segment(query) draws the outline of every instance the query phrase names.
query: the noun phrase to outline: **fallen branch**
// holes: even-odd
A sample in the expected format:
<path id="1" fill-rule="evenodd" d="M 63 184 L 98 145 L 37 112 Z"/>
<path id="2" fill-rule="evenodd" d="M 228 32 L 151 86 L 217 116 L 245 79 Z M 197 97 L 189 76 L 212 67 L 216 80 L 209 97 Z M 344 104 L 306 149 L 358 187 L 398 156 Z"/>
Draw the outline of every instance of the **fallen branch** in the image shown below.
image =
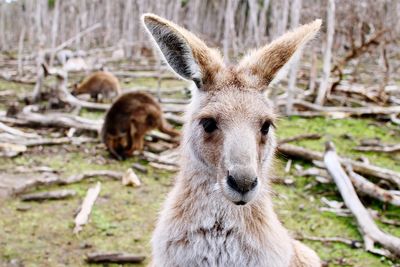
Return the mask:
<path id="1" fill-rule="evenodd" d="M 381 231 L 376 225 L 368 212 L 362 204 L 357 195 L 349 178 L 343 169 L 340 161 L 331 142 L 328 142 L 326 146 L 326 151 L 324 157 L 324 162 L 329 173 L 331 175 L 335 182 L 347 207 L 351 210 L 356 219 L 364 240 L 364 246 L 367 251 L 390 257 L 392 253 L 398 257 L 400 257 L 400 238 L 392 236 Z M 374 243 L 378 243 L 388 250 L 378 249 L 374 247 Z"/>
<path id="2" fill-rule="evenodd" d="M 76 235 L 77 234 L 82 230 L 84 225 L 86 225 L 88 220 L 94 204 L 100 192 L 101 188 L 101 183 L 97 182 L 96 186 L 88 189 L 86 196 L 81 206 L 80 212 L 78 214 L 75 219 L 75 226 L 73 231 Z"/>
<path id="3" fill-rule="evenodd" d="M 301 106 L 311 110 L 315 112 L 320 112 L 321 116 L 328 115 L 335 115 L 335 113 L 343 113 L 343 116 L 354 116 L 371 115 L 382 114 L 387 115 L 400 113 L 400 106 L 395 106 L 383 107 L 379 106 L 357 107 L 332 107 L 322 106 L 301 100 L 294 100 L 294 105 Z"/>
<path id="4" fill-rule="evenodd" d="M 301 236 L 296 236 L 296 239 L 301 240 L 305 240 L 316 241 L 326 243 L 330 243 L 334 242 L 337 243 L 341 243 L 349 246 L 352 248 L 361 248 L 362 246 L 362 242 L 358 240 L 352 240 L 341 237 L 319 237 L 309 236 L 305 236 L 299 235 Z"/>
<path id="5" fill-rule="evenodd" d="M 120 172 L 107 170 L 97 170 L 95 171 L 87 171 L 83 173 L 72 175 L 66 178 L 62 178 L 57 176 L 52 176 L 39 179 L 35 179 L 23 185 L 13 189 L 13 194 L 18 195 L 23 193 L 31 189 L 36 188 L 40 186 L 65 185 L 77 183 L 85 179 L 98 176 L 101 177 L 109 177 L 116 180 L 121 180 L 124 173 Z"/>
<path id="6" fill-rule="evenodd" d="M 299 135 L 287 138 L 282 139 L 277 142 L 281 145 L 282 144 L 299 141 L 302 140 L 317 140 L 321 138 L 322 136 L 319 134 L 303 134 Z"/>
<path id="7" fill-rule="evenodd" d="M 76 183 L 88 178 L 99 176 L 104 176 L 109 177 L 116 180 L 121 180 L 123 176 L 123 173 L 121 172 L 106 170 L 99 170 L 97 171 L 89 171 L 82 173 L 74 175 L 72 175 L 65 179 L 60 179 L 58 183 L 60 185 L 64 185 Z"/>
<path id="8" fill-rule="evenodd" d="M 154 168 L 162 170 L 170 171 L 171 172 L 175 172 L 179 171 L 179 168 L 175 166 L 171 165 L 165 164 L 154 162 L 150 162 L 149 165 Z"/>
<path id="9" fill-rule="evenodd" d="M 369 196 L 373 197 L 383 202 L 388 203 L 389 203 L 396 206 L 400 206 L 400 196 L 395 195 L 390 193 L 390 191 L 381 188 L 360 175 L 354 172 L 350 165 L 346 165 L 346 169 L 349 175 L 349 177 L 351 181 L 355 187 L 357 191 Z"/>
<path id="10" fill-rule="evenodd" d="M 29 194 L 25 194 L 21 196 L 21 200 L 24 201 L 37 201 L 52 200 L 56 200 L 65 199 L 76 195 L 76 191 L 74 190 L 57 190 L 53 191 L 43 192 Z"/>
<path id="11" fill-rule="evenodd" d="M 64 128 L 74 128 L 93 132 L 98 133 L 100 129 L 102 124 L 102 120 L 92 120 L 81 117 L 68 114 L 53 113 L 41 114 L 32 111 L 38 107 L 34 106 L 26 106 L 23 111 L 17 114 L 15 118 L 9 118 L 4 116 L 0 116 L 0 121 L 10 123 L 14 125 L 27 126 L 57 127 Z"/>
<path id="12" fill-rule="evenodd" d="M 17 129 L 10 127 L 5 124 L 1 122 L 0 123 L 0 130 L 1 130 L 7 133 L 21 137 L 28 138 L 36 138 L 41 137 L 35 133 L 26 133 Z"/>
<path id="13" fill-rule="evenodd" d="M 358 146 L 353 149 L 357 151 L 370 152 L 380 152 L 389 153 L 396 152 L 400 151 L 400 144 L 390 145 L 385 145 L 381 144 L 383 145 L 379 145 L 373 146 L 374 145 L 362 146 Z"/>
<path id="14" fill-rule="evenodd" d="M 122 252 L 108 252 L 104 253 L 100 252 L 94 252 L 96 253 L 91 253 L 87 254 L 86 261 L 89 263 L 121 263 L 119 264 L 126 263 L 140 263 L 144 261 L 145 260 L 145 256 L 141 256 L 130 254 L 129 254 Z"/>
<path id="15" fill-rule="evenodd" d="M 355 172 L 368 176 L 373 176 L 379 178 L 384 179 L 393 183 L 400 188 L 400 174 L 394 171 L 390 170 L 370 164 L 353 160 L 346 158 L 339 158 L 340 162 L 343 164 L 350 164 Z M 289 144 L 283 144 L 278 146 L 278 151 L 283 154 L 287 156 L 299 158 L 311 161 L 315 160 L 319 161 L 323 160 L 323 154 L 319 152 L 314 151 L 301 147 Z"/>
<path id="16" fill-rule="evenodd" d="M 15 157 L 19 155 L 27 150 L 27 147 L 23 145 L 16 144 L 10 143 L 0 143 L 0 157 L 8 157 L 10 158 Z"/>

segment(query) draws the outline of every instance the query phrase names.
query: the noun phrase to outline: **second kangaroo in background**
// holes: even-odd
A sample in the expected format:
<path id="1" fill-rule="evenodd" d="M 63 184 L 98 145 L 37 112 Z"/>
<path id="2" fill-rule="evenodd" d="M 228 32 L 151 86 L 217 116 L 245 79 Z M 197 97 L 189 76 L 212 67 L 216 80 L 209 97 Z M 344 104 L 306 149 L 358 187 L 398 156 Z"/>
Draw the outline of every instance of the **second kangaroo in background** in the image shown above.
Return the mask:
<path id="1" fill-rule="evenodd" d="M 101 134 L 102 140 L 112 155 L 120 161 L 132 155 L 135 150 L 143 150 L 145 134 L 151 130 L 157 129 L 173 137 L 180 136 L 179 131 L 173 129 L 163 117 L 161 107 L 151 95 L 143 92 L 131 92 L 122 95 L 115 101 L 107 113 L 105 119 Z"/>
<path id="2" fill-rule="evenodd" d="M 90 94 L 91 98 L 97 102 L 100 98 L 111 99 L 116 97 L 121 94 L 121 90 L 119 82 L 117 78 L 112 74 L 108 72 L 103 71 L 95 72 L 87 77 L 79 84 L 75 84 L 72 93 L 73 95 L 86 94 Z"/>

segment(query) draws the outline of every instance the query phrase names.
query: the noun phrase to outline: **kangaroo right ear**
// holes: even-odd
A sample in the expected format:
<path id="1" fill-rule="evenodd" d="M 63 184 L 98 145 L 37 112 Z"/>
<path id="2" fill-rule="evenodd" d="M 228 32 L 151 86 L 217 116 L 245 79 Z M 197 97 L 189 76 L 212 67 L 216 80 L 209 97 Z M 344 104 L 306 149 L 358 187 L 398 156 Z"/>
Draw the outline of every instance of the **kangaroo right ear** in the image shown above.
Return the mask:
<path id="1" fill-rule="evenodd" d="M 194 81 L 197 87 L 204 90 L 203 85 L 212 83 L 213 80 L 216 73 L 224 66 L 222 58 L 219 53 L 211 49 L 202 41 L 190 32 L 167 20 L 152 14 L 143 14 L 142 19 L 146 28 L 153 38 L 171 68 L 182 78 Z"/>

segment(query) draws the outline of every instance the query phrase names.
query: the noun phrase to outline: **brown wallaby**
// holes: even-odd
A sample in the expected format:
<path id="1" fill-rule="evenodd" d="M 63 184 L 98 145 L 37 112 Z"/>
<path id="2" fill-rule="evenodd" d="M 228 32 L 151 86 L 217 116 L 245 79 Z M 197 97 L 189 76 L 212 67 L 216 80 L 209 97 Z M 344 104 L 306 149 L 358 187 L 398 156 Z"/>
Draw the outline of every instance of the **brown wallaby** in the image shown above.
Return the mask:
<path id="1" fill-rule="evenodd" d="M 138 150 L 143 150 L 144 141 L 144 137 L 147 132 L 153 129 L 159 129 L 160 131 L 175 137 L 180 135 L 178 131 L 172 128 L 163 117 L 161 107 L 152 96 L 144 92 L 131 92 L 121 95 L 112 105 L 106 115 L 101 134 L 104 143 L 113 156 L 120 160 L 132 155 L 133 151 Z"/>
<path id="2" fill-rule="evenodd" d="M 112 74 L 108 72 L 103 71 L 99 71 L 92 74 L 87 77 L 79 84 L 75 84 L 72 93 L 73 95 L 86 94 L 90 94 L 91 98 L 97 102 L 100 96 L 107 99 L 111 99 L 121 94 L 121 91 L 118 79 Z"/>
<path id="3" fill-rule="evenodd" d="M 321 25 L 320 19 L 285 34 L 271 43 L 251 53 L 235 65 L 226 66 L 218 52 L 207 47 L 205 43 L 190 32 L 169 21 L 152 14 L 145 14 L 143 18 L 144 24 L 164 57 L 170 66 L 179 76 L 194 82 L 191 103 L 187 111 L 181 150 L 180 172 L 161 212 L 152 240 L 152 266 L 160 267 L 185 266 L 261 266 L 265 267 L 304 266 L 321 266 L 320 260 L 315 252 L 300 242 L 293 239 L 278 219 L 273 209 L 269 185 L 272 176 L 274 155 L 276 149 L 275 122 L 277 116 L 274 111 L 273 103 L 265 97 L 264 91 L 277 73 L 304 44 L 315 36 Z"/>

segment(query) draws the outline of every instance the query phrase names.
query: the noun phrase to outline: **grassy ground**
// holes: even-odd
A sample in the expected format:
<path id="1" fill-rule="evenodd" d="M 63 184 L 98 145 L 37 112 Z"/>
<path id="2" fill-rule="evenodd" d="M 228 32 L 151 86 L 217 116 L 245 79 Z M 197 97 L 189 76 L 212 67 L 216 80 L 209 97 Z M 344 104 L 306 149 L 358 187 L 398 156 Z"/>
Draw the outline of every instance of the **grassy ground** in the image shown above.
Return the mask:
<path id="1" fill-rule="evenodd" d="M 33 203 L 22 202 L 17 199 L 0 199 L 0 267 L 14 259 L 21 261 L 26 266 L 87 266 L 84 261 L 85 253 L 92 251 L 125 251 L 150 256 L 149 241 L 161 203 L 172 185 L 174 173 L 161 172 L 148 167 L 149 173 L 145 175 L 139 175 L 143 183 L 139 189 L 122 186 L 119 182 L 102 179 L 102 190 L 94 208 L 89 223 L 79 235 L 72 234 L 74 213 L 89 187 L 94 185 L 98 178 L 93 178 L 80 183 L 62 187 L 74 189 L 78 192 L 77 196 L 68 200 Z M 334 185 L 320 185 L 312 178 L 295 176 L 294 170 L 286 175 L 282 170 L 286 162 L 285 158 L 280 157 L 277 165 L 280 169 L 279 176 L 295 180 L 293 185 L 273 184 L 275 208 L 286 227 L 294 234 L 325 237 L 338 236 L 361 241 L 354 218 L 349 217 L 338 217 L 334 214 L 319 211 L 322 196 L 332 200 L 341 200 Z M 353 119 L 335 120 L 322 118 L 306 119 L 294 117 L 280 120 L 278 127 L 278 136 L 282 138 L 304 133 L 318 133 L 324 135 L 320 141 L 301 141 L 296 144 L 312 149 L 322 151 L 324 141 L 333 140 L 340 154 L 353 158 L 363 155 L 369 158 L 374 164 L 400 171 L 399 154 L 385 155 L 378 153 L 356 153 L 351 150 L 361 139 L 378 137 L 387 143 L 400 143 L 400 130 L 393 125 L 380 123 L 367 119 Z M 20 157 L 0 160 L 0 176 L 18 166 L 48 166 L 61 172 L 63 176 L 93 169 L 125 170 L 139 160 L 135 157 L 123 162 L 111 161 L 101 144 L 86 144 L 81 146 L 70 145 L 30 149 Z M 327 244 L 305 241 L 331 266 L 390 266 L 396 263 L 365 252 L 361 249 L 352 249 L 342 244 Z M 381 212 L 384 217 L 400 221 L 400 209 L 368 198 L 363 198 L 364 204 Z M 391 234 L 400 236 L 400 228 L 379 223 L 380 227 Z M 84 116 L 96 118 L 101 115 L 85 112 Z M 295 163 L 307 168 L 309 163 L 295 161 Z M 59 188 L 39 188 L 38 191 Z M 0 83 L 0 90 L 6 87 Z"/>

